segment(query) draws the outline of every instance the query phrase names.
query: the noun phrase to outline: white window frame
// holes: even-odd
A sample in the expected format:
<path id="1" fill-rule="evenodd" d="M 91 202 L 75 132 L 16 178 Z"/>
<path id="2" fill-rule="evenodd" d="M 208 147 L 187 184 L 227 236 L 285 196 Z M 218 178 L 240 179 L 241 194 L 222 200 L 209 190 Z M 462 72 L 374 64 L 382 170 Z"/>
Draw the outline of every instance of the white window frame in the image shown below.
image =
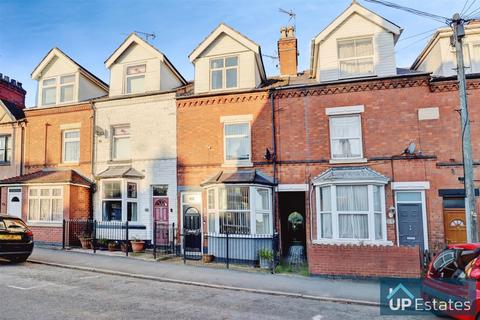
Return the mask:
<path id="1" fill-rule="evenodd" d="M 64 215 L 64 197 L 63 186 L 58 186 L 47 185 L 43 186 L 29 186 L 27 189 L 27 194 L 28 198 L 27 205 L 27 222 L 34 224 L 55 224 L 62 223 Z M 36 220 L 30 219 L 30 200 L 39 200 L 39 205 L 38 209 L 40 210 L 41 204 L 41 200 L 45 200 L 49 200 L 49 214 L 52 220 Z M 62 218 L 59 220 L 53 220 L 53 200 L 61 200 L 62 208 Z M 41 189 L 49 189 L 49 196 L 41 196 Z M 53 192 L 54 188 L 56 190 L 60 190 L 60 196 L 53 196 Z M 31 190 L 37 190 L 37 196 L 31 196 L 30 193 Z"/>
<path id="2" fill-rule="evenodd" d="M 75 163 L 73 164 L 81 162 L 80 161 L 80 156 L 81 152 L 80 145 L 80 129 L 64 129 L 66 130 L 62 130 L 62 163 L 68 163 L 66 164 Z M 77 160 L 69 161 L 66 160 L 66 143 L 69 142 L 78 142 L 79 151 Z M 68 133 L 69 132 L 77 132 L 79 133 L 78 138 L 66 138 L 66 133 Z"/>
<path id="3" fill-rule="evenodd" d="M 100 221 L 106 221 L 108 220 L 103 220 L 104 216 L 104 201 L 117 201 L 122 203 L 121 207 L 122 209 L 121 221 L 126 222 L 128 218 L 128 202 L 132 202 L 137 204 L 137 221 L 129 221 L 132 225 L 136 225 L 141 224 L 142 219 L 140 207 L 139 203 L 140 193 L 139 191 L 140 187 L 140 181 L 136 180 L 128 179 L 110 178 L 112 179 L 102 179 L 100 185 L 101 208 L 100 212 L 101 216 L 99 218 Z M 104 195 L 105 182 L 116 182 L 120 183 L 121 198 L 105 198 Z M 128 197 L 128 183 L 135 183 L 137 190 L 137 198 L 132 198 Z M 118 220 L 110 220 L 113 221 L 120 221 Z"/>
<path id="4" fill-rule="evenodd" d="M 338 74 L 338 79 L 345 79 L 363 77 L 374 76 L 376 75 L 375 64 L 375 44 L 373 35 L 367 35 L 358 37 L 351 38 L 347 38 L 337 39 L 337 52 Z M 340 58 L 339 47 L 339 43 L 342 42 L 352 41 L 354 42 L 360 40 L 364 40 L 367 39 L 371 40 L 372 48 L 372 55 L 362 56 L 356 56 L 352 58 Z M 366 59 L 371 57 L 372 61 L 372 66 L 373 66 L 371 74 L 367 73 L 363 74 L 364 73 L 360 73 L 353 75 L 347 76 L 342 74 L 341 67 L 341 63 L 344 61 L 357 61 L 361 59 Z"/>
<path id="5" fill-rule="evenodd" d="M 2 134 L 1 136 L 0 134 L 0 139 L 5 139 L 5 142 L 4 155 L 3 159 L 0 159 L 0 164 L 10 164 L 12 161 L 12 135 L 6 134 Z"/>
<path id="6" fill-rule="evenodd" d="M 215 234 L 208 229 L 208 233 L 212 235 L 226 235 L 220 232 L 220 211 L 249 212 L 250 216 L 249 222 L 250 224 L 250 234 L 231 234 L 231 236 L 238 237 L 243 237 L 252 235 L 257 236 L 273 236 L 273 223 L 272 196 L 272 188 L 262 185 L 235 184 L 231 185 L 216 185 L 206 188 L 207 196 L 207 226 L 210 222 L 209 220 L 212 215 L 215 219 Z M 249 210 L 220 210 L 219 200 L 219 190 L 223 188 L 224 189 L 230 187 L 248 187 L 249 203 Z M 261 212 L 269 212 L 269 228 L 271 232 L 267 234 L 256 234 L 256 216 L 257 212 L 256 205 L 256 189 L 268 189 L 269 205 L 269 210 L 261 210 Z M 208 194 L 209 190 L 213 190 L 215 195 L 214 202 L 214 208 L 209 208 L 208 203 Z"/>
<path id="7" fill-rule="evenodd" d="M 65 74 L 53 77 L 44 78 L 39 81 L 40 90 L 39 91 L 40 98 L 38 102 L 42 106 L 51 106 L 55 105 L 71 103 L 77 101 L 78 97 L 78 73 L 72 73 L 70 74 Z M 55 88 L 55 102 L 47 104 L 44 103 L 43 90 L 45 88 Z M 73 87 L 73 94 L 71 100 L 61 101 L 61 88 L 64 86 L 70 86 L 71 84 Z M 68 77 L 73 75 L 74 79 L 73 83 L 60 84 L 63 77 Z M 43 82 L 47 80 L 51 80 L 55 79 L 55 85 L 43 86 Z"/>
<path id="8" fill-rule="evenodd" d="M 352 161 L 364 161 L 363 141 L 362 122 L 362 118 L 360 113 L 348 113 L 350 114 L 345 114 L 329 115 L 329 129 L 330 151 L 330 158 L 332 162 L 338 161 L 342 162 L 347 161 L 345 162 Z M 333 140 L 336 140 L 336 138 L 333 138 L 333 129 L 332 118 L 344 118 L 346 117 L 358 117 L 358 124 L 359 122 L 358 131 L 358 137 L 354 137 L 351 139 L 359 139 L 360 145 L 360 155 L 355 157 L 334 157 L 333 148 Z"/>
<path id="9" fill-rule="evenodd" d="M 142 61 L 144 62 L 138 62 L 126 65 L 125 64 L 124 73 L 124 88 L 123 93 L 126 94 L 136 94 L 146 92 L 146 87 L 145 87 L 147 83 L 146 81 L 147 69 L 147 65 L 146 61 Z M 128 92 L 128 79 L 132 77 L 137 77 L 141 75 L 143 75 L 144 79 L 144 86 L 143 91 L 137 92 Z M 128 68 L 133 67 L 138 67 L 140 66 L 145 66 L 145 72 L 141 73 L 131 74 L 133 75 L 128 75 Z"/>
<path id="10" fill-rule="evenodd" d="M 246 116 L 241 116 L 236 119 L 234 118 L 226 117 L 221 119 L 223 126 L 223 152 L 224 166 L 228 166 L 245 167 L 253 166 L 252 159 L 252 147 L 251 124 L 251 119 L 250 115 Z M 249 142 L 248 147 L 249 159 L 237 160 L 227 160 L 227 146 L 226 125 L 233 125 L 236 124 L 248 124 L 248 136 Z M 229 138 L 239 137 L 241 136 L 229 136 Z"/>
<path id="11" fill-rule="evenodd" d="M 316 209 L 316 236 L 313 241 L 313 242 L 317 244 L 367 244 L 392 245 L 392 242 L 387 240 L 387 234 L 385 200 L 385 185 L 377 182 L 371 181 L 359 182 L 361 181 L 344 181 L 334 184 L 330 183 L 315 185 Z M 368 238 L 364 239 L 357 239 L 339 238 L 339 220 L 338 216 L 341 214 L 352 214 L 352 212 L 337 211 L 337 186 L 367 186 L 368 190 L 368 211 L 359 213 L 360 214 L 368 214 Z M 320 238 L 322 228 L 320 216 L 323 211 L 320 211 L 320 191 L 322 187 L 330 187 L 330 210 L 332 226 L 332 238 Z M 374 202 L 373 186 L 380 186 L 381 215 L 382 219 L 382 239 L 375 239 L 375 213 Z"/>
<path id="12" fill-rule="evenodd" d="M 111 139 L 111 160 L 114 161 L 126 161 L 131 160 L 131 156 L 130 158 L 118 158 L 114 155 L 116 155 L 116 139 L 127 139 L 129 140 L 129 144 L 130 152 L 131 154 L 132 143 L 131 145 L 132 139 L 131 128 L 130 124 L 120 124 L 116 125 L 111 126 L 111 134 L 112 132 Z M 119 128 L 123 128 L 121 127 L 128 127 L 129 131 L 129 134 L 123 135 L 115 135 L 115 129 Z"/>
<path id="13" fill-rule="evenodd" d="M 231 55 L 229 56 L 217 57 L 209 59 L 209 68 L 210 86 L 209 86 L 211 91 L 216 91 L 229 90 L 238 89 L 239 87 L 239 75 L 240 77 L 239 63 L 240 59 L 238 55 Z M 227 72 L 225 72 L 229 69 L 236 69 L 237 71 L 237 79 L 236 84 L 238 84 L 234 87 L 228 87 L 228 89 L 226 85 L 227 83 L 226 76 Z M 212 88 L 213 84 L 213 77 L 212 75 L 213 71 L 218 71 L 221 70 L 222 72 L 222 87 L 216 89 Z M 237 58 L 237 65 L 235 66 L 226 67 L 225 61 L 229 58 Z M 211 64 L 213 60 L 221 60 L 219 59 L 223 59 L 223 67 L 219 68 L 212 68 Z"/>

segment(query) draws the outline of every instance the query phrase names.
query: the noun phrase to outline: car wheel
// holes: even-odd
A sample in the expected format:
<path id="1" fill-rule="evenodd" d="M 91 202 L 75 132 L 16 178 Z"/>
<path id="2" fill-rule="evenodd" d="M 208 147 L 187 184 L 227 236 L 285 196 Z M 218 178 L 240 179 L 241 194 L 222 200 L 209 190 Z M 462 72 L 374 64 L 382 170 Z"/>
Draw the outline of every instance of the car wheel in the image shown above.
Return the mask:
<path id="1" fill-rule="evenodd" d="M 23 256 L 18 256 L 10 258 L 10 262 L 15 263 L 21 263 L 25 262 L 28 258 L 30 256 L 26 255 L 21 255 Z"/>

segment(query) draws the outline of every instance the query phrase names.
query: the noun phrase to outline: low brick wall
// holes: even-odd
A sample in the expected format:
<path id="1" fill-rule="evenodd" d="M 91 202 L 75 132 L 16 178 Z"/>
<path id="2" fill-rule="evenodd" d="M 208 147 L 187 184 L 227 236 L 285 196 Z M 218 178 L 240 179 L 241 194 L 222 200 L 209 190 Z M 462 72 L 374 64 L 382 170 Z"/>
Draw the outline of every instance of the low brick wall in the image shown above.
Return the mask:
<path id="1" fill-rule="evenodd" d="M 379 246 L 369 245 L 334 245 L 312 244 L 308 248 L 309 271 L 313 275 L 349 276 L 358 277 L 395 277 L 416 278 L 420 277 L 421 272 L 420 259 L 420 252 L 418 247 Z"/>
<path id="2" fill-rule="evenodd" d="M 33 226 L 29 226 L 32 231 L 34 235 L 34 241 L 37 241 L 47 243 L 58 244 L 62 244 L 63 230 L 62 226 L 57 226 L 53 227 Z"/>

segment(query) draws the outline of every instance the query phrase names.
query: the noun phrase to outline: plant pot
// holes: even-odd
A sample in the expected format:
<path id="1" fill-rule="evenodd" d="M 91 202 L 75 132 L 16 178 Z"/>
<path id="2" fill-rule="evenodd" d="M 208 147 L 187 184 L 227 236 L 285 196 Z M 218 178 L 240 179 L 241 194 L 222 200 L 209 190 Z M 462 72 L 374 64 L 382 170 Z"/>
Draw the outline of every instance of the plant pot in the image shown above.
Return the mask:
<path id="1" fill-rule="evenodd" d="M 206 254 L 204 254 L 203 257 L 203 262 L 206 263 L 210 263 L 214 261 L 214 255 Z"/>
<path id="2" fill-rule="evenodd" d="M 81 243 L 82 249 L 91 249 L 92 247 L 92 239 L 90 238 L 79 238 L 79 239 Z"/>
<path id="3" fill-rule="evenodd" d="M 109 251 L 111 252 L 116 251 L 116 244 L 114 243 L 109 243 L 108 246 L 108 251 Z"/>
<path id="4" fill-rule="evenodd" d="M 271 269 L 272 265 L 272 261 L 269 259 L 261 258 L 260 256 L 259 260 L 260 264 L 260 268 L 263 269 Z"/>
<path id="5" fill-rule="evenodd" d="M 144 251 L 144 247 L 145 243 L 144 241 L 132 241 L 131 243 L 132 247 L 132 251 L 135 253 L 139 253 Z"/>
<path id="6" fill-rule="evenodd" d="M 121 243 L 121 251 L 124 252 L 131 251 L 128 243 Z"/>

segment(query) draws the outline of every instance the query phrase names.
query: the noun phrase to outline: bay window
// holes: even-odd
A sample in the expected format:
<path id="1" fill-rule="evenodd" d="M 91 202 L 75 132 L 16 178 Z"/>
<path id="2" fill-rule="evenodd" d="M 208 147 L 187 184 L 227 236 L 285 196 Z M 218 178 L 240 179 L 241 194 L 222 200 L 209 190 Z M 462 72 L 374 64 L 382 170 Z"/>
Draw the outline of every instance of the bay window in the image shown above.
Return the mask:
<path id="1" fill-rule="evenodd" d="M 226 185 L 207 189 L 207 204 L 209 232 L 223 234 L 227 233 L 234 234 L 272 234 L 271 189 L 257 186 L 240 186 Z"/>
<path id="2" fill-rule="evenodd" d="M 28 222 L 62 222 L 63 216 L 63 187 L 30 187 L 28 191 Z"/>
<path id="3" fill-rule="evenodd" d="M 12 149 L 11 142 L 11 136 L 9 135 L 4 135 L 0 136 L 0 163 L 10 163 L 11 159 L 11 147 Z"/>
<path id="4" fill-rule="evenodd" d="M 384 201 L 384 186 L 375 184 L 333 184 L 331 185 L 324 185 L 316 187 L 317 205 L 317 236 L 318 240 L 337 241 L 386 241 L 386 236 L 385 232 L 386 224 L 385 220 Z"/>
<path id="5" fill-rule="evenodd" d="M 102 182 L 102 217 L 103 221 L 121 221 L 138 222 L 138 194 L 137 183 L 123 180 L 106 180 Z"/>
<path id="6" fill-rule="evenodd" d="M 374 57 L 373 40 L 372 36 L 367 38 L 361 38 L 344 40 L 340 40 L 337 42 L 338 50 L 338 57 L 340 78 L 344 78 L 360 76 L 369 76 L 374 74 Z"/>

